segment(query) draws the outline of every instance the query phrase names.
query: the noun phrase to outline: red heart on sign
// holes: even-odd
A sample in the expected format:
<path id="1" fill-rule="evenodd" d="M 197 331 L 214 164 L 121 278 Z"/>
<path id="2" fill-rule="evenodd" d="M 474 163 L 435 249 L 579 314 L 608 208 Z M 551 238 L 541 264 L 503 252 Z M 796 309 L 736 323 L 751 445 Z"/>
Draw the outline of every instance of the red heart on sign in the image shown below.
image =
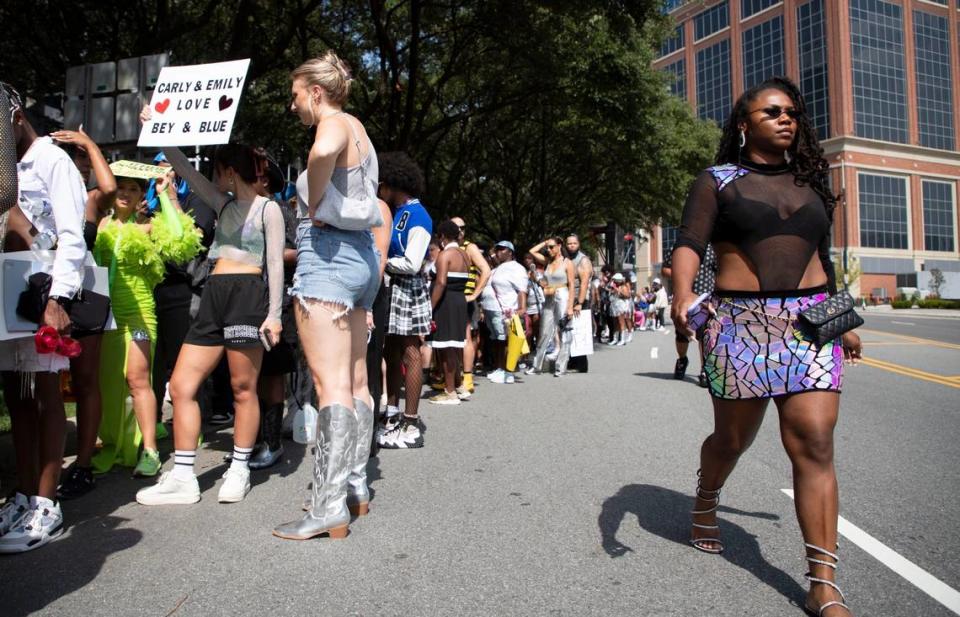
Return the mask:
<path id="1" fill-rule="evenodd" d="M 159 113 L 164 113 L 169 106 L 170 102 L 169 98 L 155 104 L 155 110 Z"/>
<path id="2" fill-rule="evenodd" d="M 219 100 L 219 106 L 220 112 L 232 105 L 233 101 L 234 102 L 232 98 L 228 98 L 226 95 L 222 95 Z"/>

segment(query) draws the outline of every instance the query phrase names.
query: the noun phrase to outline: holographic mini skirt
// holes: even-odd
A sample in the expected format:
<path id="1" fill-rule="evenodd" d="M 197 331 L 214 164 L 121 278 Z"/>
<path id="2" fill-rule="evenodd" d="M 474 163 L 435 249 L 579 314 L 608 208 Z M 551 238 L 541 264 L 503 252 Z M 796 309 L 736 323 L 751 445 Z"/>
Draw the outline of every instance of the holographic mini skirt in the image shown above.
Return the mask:
<path id="1" fill-rule="evenodd" d="M 717 313 L 707 323 L 703 339 L 704 365 L 711 395 L 721 399 L 739 399 L 768 398 L 806 391 L 840 391 L 842 383 L 843 353 L 839 338 L 819 346 L 796 327 L 797 313 L 829 297 L 828 293 L 820 288 L 788 292 L 796 295 L 773 295 L 764 292 L 756 294 L 717 291 L 712 300 Z"/>

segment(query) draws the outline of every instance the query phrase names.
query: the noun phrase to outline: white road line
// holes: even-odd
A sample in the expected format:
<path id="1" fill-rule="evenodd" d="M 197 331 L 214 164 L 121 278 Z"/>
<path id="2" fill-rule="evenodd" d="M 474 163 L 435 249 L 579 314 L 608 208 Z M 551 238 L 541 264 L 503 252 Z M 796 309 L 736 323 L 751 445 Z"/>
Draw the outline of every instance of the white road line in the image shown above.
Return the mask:
<path id="1" fill-rule="evenodd" d="M 960 615 L 960 592 L 947 585 L 926 571 L 894 551 L 869 534 L 838 515 L 838 532 L 849 540 L 925 593 L 956 614 Z M 790 489 L 780 489 L 785 494 L 793 500 L 794 492 Z"/>
<path id="2" fill-rule="evenodd" d="M 657 359 L 658 357 L 658 347 L 651 347 L 650 354 L 651 359 Z"/>
<path id="3" fill-rule="evenodd" d="M 891 323 L 893 324 L 906 325 L 910 325 L 912 326 L 917 325 L 913 322 L 907 322 L 891 320 L 890 324 Z"/>

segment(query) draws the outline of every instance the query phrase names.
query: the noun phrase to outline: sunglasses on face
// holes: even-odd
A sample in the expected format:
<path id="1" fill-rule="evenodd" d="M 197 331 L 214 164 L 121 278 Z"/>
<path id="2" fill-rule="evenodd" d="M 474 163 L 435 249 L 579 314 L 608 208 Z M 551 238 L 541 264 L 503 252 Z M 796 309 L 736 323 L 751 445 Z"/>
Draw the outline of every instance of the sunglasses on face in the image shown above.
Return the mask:
<path id="1" fill-rule="evenodd" d="M 784 113 L 792 120 L 797 120 L 801 114 L 795 107 L 784 108 L 777 105 L 773 105 L 762 109 L 754 110 L 749 113 L 763 113 L 770 119 L 779 119 Z"/>
<path id="2" fill-rule="evenodd" d="M 557 246 L 556 244 L 549 244 L 545 247 L 550 250 L 551 250 L 558 247 Z"/>
<path id="3" fill-rule="evenodd" d="M 467 229 L 466 225 L 458 225 L 458 227 L 459 231 L 463 232 Z"/>

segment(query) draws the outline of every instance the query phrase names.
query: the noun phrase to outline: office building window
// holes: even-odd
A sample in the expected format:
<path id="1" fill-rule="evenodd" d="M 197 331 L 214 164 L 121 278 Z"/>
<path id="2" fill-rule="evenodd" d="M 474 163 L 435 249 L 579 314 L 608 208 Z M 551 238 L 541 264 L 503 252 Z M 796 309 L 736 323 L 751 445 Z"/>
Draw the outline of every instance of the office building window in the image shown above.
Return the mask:
<path id="1" fill-rule="evenodd" d="M 679 234 L 679 227 L 671 226 L 663 226 L 661 229 L 661 254 L 665 260 L 673 248 Z"/>
<path id="2" fill-rule="evenodd" d="M 687 96 L 686 89 L 686 73 L 685 60 L 681 59 L 662 68 L 668 75 L 668 79 L 671 80 L 669 86 L 669 90 L 672 95 L 677 96 L 686 100 Z"/>
<path id="3" fill-rule="evenodd" d="M 924 248 L 928 251 L 947 251 L 951 252 L 955 250 L 955 237 L 954 222 L 956 217 L 954 200 L 953 183 L 922 180 L 924 232 Z"/>
<path id="4" fill-rule="evenodd" d="M 948 6 L 948 0 L 927 0 L 925 1 L 930 2 L 944 6 Z"/>
<path id="5" fill-rule="evenodd" d="M 784 66 L 784 49 L 783 18 L 779 16 L 742 32 L 743 75 L 744 88 L 748 89 L 770 77 L 783 75 L 785 71 Z"/>
<path id="6" fill-rule="evenodd" d="M 687 0 L 664 0 L 663 2 L 662 9 L 663 13 L 669 13 L 678 8 L 687 2 Z"/>
<path id="7" fill-rule="evenodd" d="M 950 54 L 950 40 L 948 19 L 921 11 L 914 11 L 914 28 L 917 106 L 919 137 L 920 145 L 932 148 L 954 150 L 954 116 L 952 104 L 952 88 Z"/>
<path id="8" fill-rule="evenodd" d="M 695 16 L 694 18 L 695 40 L 699 40 L 711 35 L 729 26 L 729 9 L 728 2 L 725 1 Z"/>
<path id="9" fill-rule="evenodd" d="M 781 2 L 781 0 L 741 0 L 741 18 L 744 19 Z"/>
<path id="10" fill-rule="evenodd" d="M 730 39 L 726 39 L 697 52 L 696 62 L 697 92 L 697 103 L 698 113 L 701 118 L 712 119 L 722 126 L 730 111 L 732 104 L 730 56 Z"/>
<path id="11" fill-rule="evenodd" d="M 907 190 L 907 182 L 905 178 L 861 173 L 858 177 L 859 198 L 860 242 L 863 247 L 897 249 L 909 249 Z"/>
<path id="12" fill-rule="evenodd" d="M 660 57 L 665 56 L 684 47 L 684 29 L 682 25 L 676 28 L 673 35 L 664 41 L 661 46 Z"/>
<path id="13" fill-rule="evenodd" d="M 855 133 L 862 137 L 901 143 L 908 142 L 903 20 L 902 9 L 899 5 L 881 0 L 850 0 L 850 19 L 855 119 Z"/>
<path id="14" fill-rule="evenodd" d="M 797 8 L 800 81 L 799 85 L 807 105 L 808 113 L 820 140 L 827 139 L 830 133 L 829 115 L 827 43 L 824 0 L 813 0 Z"/>

